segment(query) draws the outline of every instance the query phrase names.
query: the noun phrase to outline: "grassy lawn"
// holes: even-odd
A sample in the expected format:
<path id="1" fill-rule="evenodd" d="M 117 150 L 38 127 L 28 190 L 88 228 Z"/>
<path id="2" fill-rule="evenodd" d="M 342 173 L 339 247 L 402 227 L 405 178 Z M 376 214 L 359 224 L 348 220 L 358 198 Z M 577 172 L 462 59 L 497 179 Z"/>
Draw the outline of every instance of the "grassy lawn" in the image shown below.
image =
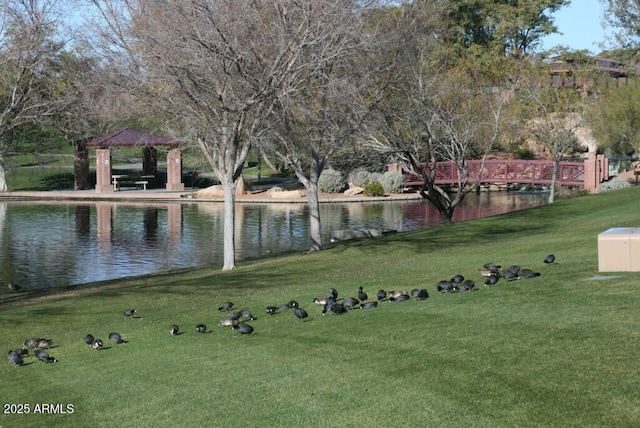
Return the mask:
<path id="1" fill-rule="evenodd" d="M 64 296 L 44 295 L 2 305 L 0 314 L 3 330 L 0 344 L 5 353 L 32 336 L 53 338 L 55 346 L 48 352 L 60 361 L 43 365 L 31 355 L 25 358 L 26 366 L 14 366 L 5 358 L 0 367 L 2 405 L 29 403 L 31 414 L 1 414 L 0 427 L 136 426 L 303 426 L 566 427 L 640 427 L 640 363 L 640 273 L 598 273 L 597 234 L 611 227 L 640 227 L 638 213 L 639 187 L 614 192 L 572 199 L 520 212 L 453 225 L 336 245 L 318 254 L 299 254 L 246 263 L 233 271 L 191 270 L 112 282 L 70 291 Z M 342 297 L 355 296 L 360 285 L 372 298 L 378 290 L 428 288 L 431 297 L 424 301 L 382 302 L 377 308 L 327 316 L 311 300 L 335 286 Z M 489 261 L 508 266 L 515 264 L 541 272 L 541 276 L 485 287 L 477 269 Z M 234 309 L 250 309 L 259 319 L 248 322 L 256 329 L 253 335 L 239 337 L 229 328 L 216 325 L 225 315 L 216 309 L 225 301 L 235 302 Z M 436 282 L 460 274 L 477 282 L 477 292 L 437 294 Z M 310 316 L 302 323 L 289 311 L 267 316 L 265 306 L 283 304 L 295 298 Z M 73 405 L 73 414 L 34 414 L 37 404 Z M 105 349 L 96 352 L 82 341 L 88 332 L 105 340 Z M 114 330 L 130 342 L 113 346 L 106 337 Z M 126 320 L 122 314 L 129 307 L 137 309 L 139 318 Z M 203 335 L 193 331 L 197 323 L 206 323 L 211 331 Z M 170 337 L 168 329 L 175 322 L 185 333 Z M 541 262 L 548 253 L 556 254 L 557 262 L 548 266 Z"/>

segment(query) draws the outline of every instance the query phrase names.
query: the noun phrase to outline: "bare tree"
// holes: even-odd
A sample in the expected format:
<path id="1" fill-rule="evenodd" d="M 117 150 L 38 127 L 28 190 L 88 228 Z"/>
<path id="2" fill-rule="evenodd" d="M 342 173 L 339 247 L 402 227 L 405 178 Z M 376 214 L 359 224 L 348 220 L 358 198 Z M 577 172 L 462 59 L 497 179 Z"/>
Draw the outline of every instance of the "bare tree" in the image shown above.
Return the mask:
<path id="1" fill-rule="evenodd" d="M 6 157 L 10 148 L 12 132 L 22 126 L 33 124 L 42 124 L 62 110 L 66 100 L 57 84 L 55 60 L 64 47 L 64 43 L 56 38 L 56 27 L 59 22 L 57 4 L 56 0 L 5 0 L 0 3 L 0 167 L 0 191 L 6 191 Z"/>
<path id="2" fill-rule="evenodd" d="M 308 65 L 287 97 L 281 98 L 275 106 L 272 126 L 263 137 L 262 146 L 295 172 L 297 178 L 307 190 L 309 209 L 310 235 L 310 251 L 318 251 L 322 249 L 321 223 L 318 194 L 318 181 L 322 172 L 334 154 L 346 146 L 355 142 L 357 133 L 361 130 L 364 120 L 380 97 L 380 86 L 384 79 L 384 61 L 374 62 L 374 55 L 378 48 L 370 37 L 371 29 L 366 27 L 365 17 L 380 6 L 378 2 L 330 0 L 326 1 L 307 0 L 299 10 L 303 21 L 313 22 L 311 29 L 315 42 L 303 51 L 303 63 Z"/>
<path id="3" fill-rule="evenodd" d="M 207 1 L 199 0 L 188 2 L 177 0 L 94 0 L 108 24 L 104 39 L 112 41 L 112 53 L 120 55 L 125 51 L 133 71 L 131 78 L 136 80 L 135 93 L 157 109 L 167 120 L 168 125 L 200 148 L 224 188 L 225 217 L 224 234 L 224 270 L 233 269 L 235 264 L 234 221 L 236 188 L 242 177 L 242 169 L 256 134 L 262 130 L 275 105 L 297 89 L 304 80 L 300 77 L 319 67 L 305 52 L 314 49 L 328 33 L 318 33 L 318 23 L 308 19 L 309 11 L 318 7 L 315 2 L 281 0 L 248 2 L 232 0 Z"/>

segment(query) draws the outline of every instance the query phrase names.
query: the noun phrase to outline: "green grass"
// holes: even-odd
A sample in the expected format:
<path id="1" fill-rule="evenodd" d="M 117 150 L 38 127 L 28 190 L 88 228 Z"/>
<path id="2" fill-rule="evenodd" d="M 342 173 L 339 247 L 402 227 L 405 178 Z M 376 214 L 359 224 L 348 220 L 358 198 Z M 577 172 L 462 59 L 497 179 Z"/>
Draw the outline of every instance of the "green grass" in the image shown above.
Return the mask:
<path id="1" fill-rule="evenodd" d="M 639 354 L 640 350 L 640 273 L 598 274 L 597 234 L 611 227 L 640 227 L 637 211 L 640 188 L 582 197 L 524 211 L 454 225 L 337 245 L 319 253 L 276 257 L 244 264 L 234 271 L 192 270 L 105 283 L 61 296 L 43 295 L 5 304 L 0 313 L 3 330 L 0 347 L 5 352 L 33 336 L 52 337 L 57 346 L 49 351 L 60 362 L 44 365 L 27 356 L 28 365 L 16 368 L 5 359 L 0 366 L 0 393 L 3 403 L 73 403 L 73 415 L 0 415 L 0 427 L 59 426 L 316 426 L 559 427 L 640 426 Z M 379 290 L 427 288 L 432 296 L 423 302 L 384 303 L 376 309 L 323 317 L 311 300 L 333 286 L 344 296 L 355 295 L 359 284 L 372 296 Z M 478 270 L 487 261 L 532 268 L 542 273 L 539 278 L 499 284 L 468 293 L 436 294 L 435 284 L 458 273 L 482 283 Z M 223 316 L 216 308 L 227 299 L 259 316 L 252 323 L 254 335 L 236 338 L 230 329 L 215 326 Z M 110 331 L 118 331 L 130 342 L 100 351 L 89 350 L 81 339 L 88 331 L 105 339 Z M 268 317 L 263 308 L 295 299 L 311 314 L 307 322 L 299 322 L 291 312 Z M 136 307 L 141 318 L 128 320 L 121 315 L 126 307 Z M 170 324 L 178 322 L 185 333 L 172 338 L 167 331 Z M 193 332 L 196 324 L 204 321 L 213 332 L 204 335 Z M 557 256 L 557 264 L 545 266 L 542 261 L 549 252 Z M 608 280 L 592 280 L 601 275 L 613 276 Z"/>

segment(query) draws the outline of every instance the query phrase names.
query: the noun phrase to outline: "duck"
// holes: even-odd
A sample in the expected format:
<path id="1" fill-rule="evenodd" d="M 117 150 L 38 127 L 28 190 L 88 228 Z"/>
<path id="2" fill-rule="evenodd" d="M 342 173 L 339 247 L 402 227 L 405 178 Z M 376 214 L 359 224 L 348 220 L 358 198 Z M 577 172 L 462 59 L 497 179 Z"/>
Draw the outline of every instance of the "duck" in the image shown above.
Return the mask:
<path id="1" fill-rule="evenodd" d="M 363 286 L 360 286 L 359 288 L 358 295 L 358 299 L 362 302 L 368 300 L 368 296 L 363 290 Z"/>
<path id="2" fill-rule="evenodd" d="M 84 342 L 88 345 L 90 346 L 92 343 L 94 339 L 94 336 L 91 334 L 87 334 L 84 338 Z"/>
<path id="3" fill-rule="evenodd" d="M 218 306 L 218 311 L 227 311 L 231 309 L 234 305 L 234 304 L 235 303 L 227 301 L 229 302 L 224 302 L 219 308 Z"/>
<path id="4" fill-rule="evenodd" d="M 548 254 L 543 261 L 543 263 L 547 264 L 551 264 L 555 263 L 555 256 L 552 254 Z"/>
<path id="5" fill-rule="evenodd" d="M 58 361 L 57 359 L 50 356 L 49 355 L 46 351 L 42 350 L 37 350 L 35 353 L 36 358 L 40 361 L 44 363 L 54 363 Z"/>
<path id="6" fill-rule="evenodd" d="M 201 333 L 206 333 L 207 329 L 207 328 L 206 324 L 200 323 L 202 324 L 197 324 L 195 328 L 196 332 Z"/>
<path id="7" fill-rule="evenodd" d="M 109 340 L 115 344 L 120 344 L 127 343 L 127 341 L 125 341 L 119 333 L 118 333 L 113 332 L 109 334 Z"/>
<path id="8" fill-rule="evenodd" d="M 15 350 L 10 350 L 12 351 L 9 351 L 7 356 L 10 362 L 11 362 L 15 365 L 20 366 L 24 365 L 24 362 L 22 358 Z"/>
<path id="9" fill-rule="evenodd" d="M 238 324 L 237 322 L 232 325 L 233 330 L 237 332 L 241 335 L 248 335 L 252 334 L 254 330 L 253 327 L 247 324 Z"/>
<path id="10" fill-rule="evenodd" d="M 179 326 L 176 324 L 172 324 L 169 329 L 170 335 L 178 335 L 179 331 Z"/>

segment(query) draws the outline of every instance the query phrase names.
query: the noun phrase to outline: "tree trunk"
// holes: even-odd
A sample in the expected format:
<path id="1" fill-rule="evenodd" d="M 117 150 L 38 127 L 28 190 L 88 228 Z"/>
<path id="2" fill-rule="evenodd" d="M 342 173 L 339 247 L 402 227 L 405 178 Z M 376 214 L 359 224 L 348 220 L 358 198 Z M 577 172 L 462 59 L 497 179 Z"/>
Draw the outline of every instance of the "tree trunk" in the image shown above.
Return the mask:
<path id="1" fill-rule="evenodd" d="M 311 244 L 309 252 L 322 251 L 321 223 L 317 179 L 312 179 L 308 181 L 307 189 L 308 193 L 309 217 L 309 229 Z"/>
<path id="2" fill-rule="evenodd" d="M 4 160 L 4 156 L 0 154 L 0 192 L 6 192 L 8 189 L 6 181 L 6 172 Z"/>
<path id="3" fill-rule="evenodd" d="M 550 204 L 554 202 L 555 198 L 555 191 L 559 166 L 559 161 L 554 159 L 551 181 L 549 196 L 548 203 Z"/>
<path id="4" fill-rule="evenodd" d="M 223 244 L 223 257 L 224 261 L 222 270 L 230 270 L 236 268 L 235 261 L 235 205 L 236 191 L 235 193 L 236 182 L 229 178 L 220 181 L 222 181 L 224 193 L 224 221 Z"/>

